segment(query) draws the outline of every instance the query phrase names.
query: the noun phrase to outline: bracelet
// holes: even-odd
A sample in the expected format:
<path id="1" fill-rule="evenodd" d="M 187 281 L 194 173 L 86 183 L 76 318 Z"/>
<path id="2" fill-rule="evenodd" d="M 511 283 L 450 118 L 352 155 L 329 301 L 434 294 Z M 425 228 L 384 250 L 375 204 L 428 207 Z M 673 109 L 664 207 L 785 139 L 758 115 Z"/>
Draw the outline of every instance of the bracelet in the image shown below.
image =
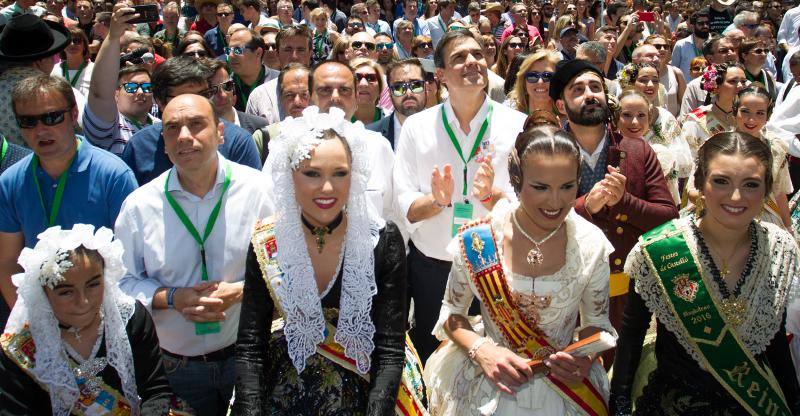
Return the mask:
<path id="1" fill-rule="evenodd" d="M 493 194 L 490 190 L 490 192 L 486 197 L 478 199 L 481 204 L 485 204 L 489 202 L 490 202 L 493 197 Z"/>
<path id="2" fill-rule="evenodd" d="M 167 304 L 168 308 L 173 309 L 174 307 L 174 295 L 177 290 L 177 287 L 170 287 L 167 293 Z"/>
<path id="3" fill-rule="evenodd" d="M 452 207 L 452 203 L 451 202 L 445 205 L 446 204 L 440 204 L 434 197 L 434 205 L 439 208 L 442 209 L 450 207 Z"/>
<path id="4" fill-rule="evenodd" d="M 486 343 L 490 340 L 486 337 L 481 337 L 474 342 L 468 351 L 467 354 L 470 360 L 474 362 L 475 360 L 475 356 L 480 347 L 484 345 Z"/>

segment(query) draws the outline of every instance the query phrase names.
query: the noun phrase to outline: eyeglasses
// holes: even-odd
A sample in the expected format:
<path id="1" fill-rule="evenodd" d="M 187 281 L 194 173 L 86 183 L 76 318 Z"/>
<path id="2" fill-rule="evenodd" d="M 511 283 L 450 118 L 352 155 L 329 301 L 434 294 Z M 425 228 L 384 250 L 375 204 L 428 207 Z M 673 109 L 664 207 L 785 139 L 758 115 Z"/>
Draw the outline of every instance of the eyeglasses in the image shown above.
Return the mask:
<path id="1" fill-rule="evenodd" d="M 701 66 L 697 66 L 699 67 L 691 67 L 690 70 L 696 72 L 700 72 L 704 70 L 705 69 Z"/>
<path id="2" fill-rule="evenodd" d="M 358 84 L 361 80 L 366 79 L 368 83 L 377 83 L 378 81 L 378 75 L 373 73 L 356 73 L 356 75 L 355 73 L 356 81 Z"/>
<path id="3" fill-rule="evenodd" d="M 347 23 L 347 26 L 351 28 L 361 28 L 365 26 L 361 23 L 357 22 L 349 22 L 351 23 Z"/>
<path id="4" fill-rule="evenodd" d="M 511 49 L 520 49 L 524 48 L 524 47 L 523 43 L 519 42 L 512 42 L 508 44 L 508 48 Z"/>
<path id="5" fill-rule="evenodd" d="M 750 53 L 762 55 L 760 54 L 762 54 L 766 55 L 768 52 L 768 50 L 763 48 L 757 48 L 750 51 L 752 52 Z"/>
<path id="6" fill-rule="evenodd" d="M 226 92 L 230 92 L 234 90 L 234 81 L 232 80 L 228 80 L 221 83 L 214 85 L 213 85 L 208 89 L 212 91 L 213 91 L 212 96 L 218 94 L 221 90 Z"/>
<path id="7" fill-rule="evenodd" d="M 424 92 L 424 88 L 425 80 L 412 80 L 407 82 L 398 82 L 391 85 L 390 88 L 391 94 L 396 97 L 400 97 L 405 95 L 409 91 L 414 94 L 419 94 Z"/>
<path id="8" fill-rule="evenodd" d="M 525 73 L 525 79 L 527 83 L 538 83 L 540 79 L 544 82 L 550 82 L 553 76 L 553 72 L 546 71 L 542 72 L 534 71 L 529 71 Z"/>
<path id="9" fill-rule="evenodd" d="M 224 50 L 224 54 L 227 55 L 235 55 L 239 56 L 243 55 L 245 51 L 247 48 L 239 46 L 234 46 L 236 47 L 225 47 Z"/>
<path id="10" fill-rule="evenodd" d="M 275 43 L 265 43 L 265 50 L 269 51 L 272 50 L 277 50 L 277 44 Z"/>
<path id="11" fill-rule="evenodd" d="M 73 107 L 71 105 L 69 108 L 37 115 L 17 115 L 16 119 L 20 127 L 24 129 L 31 129 L 36 127 L 40 121 L 46 126 L 55 126 L 63 122 L 65 118 L 65 114 L 71 111 Z"/>
<path id="12" fill-rule="evenodd" d="M 138 83 L 136 82 L 127 82 L 120 85 L 126 93 L 132 94 L 136 93 L 140 88 L 143 93 L 148 94 L 152 94 L 152 84 L 149 82 Z"/>
<path id="13" fill-rule="evenodd" d="M 375 43 L 370 42 L 358 41 L 352 41 L 350 46 L 354 49 L 359 49 L 363 47 L 370 51 L 374 51 L 376 47 Z"/>
<path id="14" fill-rule="evenodd" d="M 722 54 L 735 53 L 736 51 L 736 49 L 732 48 L 719 48 L 717 51 L 718 54 Z"/>
<path id="15" fill-rule="evenodd" d="M 651 44 L 652 46 L 658 50 L 668 50 L 668 45 L 666 44 Z"/>
<path id="16" fill-rule="evenodd" d="M 81 45 L 83 42 L 82 38 L 78 37 L 75 37 L 71 38 L 71 43 L 74 45 Z"/>
<path id="17" fill-rule="evenodd" d="M 219 17 L 225 18 L 232 15 L 232 13 L 226 12 L 218 12 L 217 15 Z"/>
<path id="18" fill-rule="evenodd" d="M 391 50 L 393 49 L 393 42 L 387 42 L 385 43 L 377 43 L 376 45 L 376 49 L 379 51 L 384 49 Z"/>
<path id="19" fill-rule="evenodd" d="M 206 51 L 202 50 L 198 50 L 194 51 L 187 51 L 182 54 L 182 55 L 187 56 L 193 56 L 196 58 L 203 58 L 208 57 L 208 53 Z"/>
<path id="20" fill-rule="evenodd" d="M 422 42 L 417 45 L 418 48 L 425 48 L 432 49 L 433 47 L 433 46 L 432 42 Z"/>

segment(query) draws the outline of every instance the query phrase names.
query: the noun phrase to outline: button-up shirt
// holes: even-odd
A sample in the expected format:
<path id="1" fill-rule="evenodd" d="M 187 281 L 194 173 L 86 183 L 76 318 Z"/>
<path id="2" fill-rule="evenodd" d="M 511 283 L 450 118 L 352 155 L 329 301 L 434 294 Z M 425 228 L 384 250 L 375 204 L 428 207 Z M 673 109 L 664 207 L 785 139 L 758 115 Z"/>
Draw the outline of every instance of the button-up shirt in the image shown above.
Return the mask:
<path id="1" fill-rule="evenodd" d="M 166 200 L 164 189 L 169 174 L 168 190 L 201 235 L 222 191 L 226 164 L 231 167 L 230 185 L 223 199 L 219 215 L 205 244 L 207 270 L 210 281 L 240 282 L 244 280 L 246 257 L 255 220 L 271 215 L 274 210 L 273 203 L 261 185 L 261 173 L 254 169 L 231 162 L 218 155 L 219 159 L 215 184 L 205 196 L 199 197 L 184 190 L 174 167 L 133 193 L 125 200 L 115 227 L 115 234 L 125 248 L 123 259 L 127 272 L 120 282 L 122 291 L 142 302 L 150 311 L 155 323 L 161 347 L 172 353 L 188 356 L 203 355 L 226 347 L 235 343 L 241 304 L 235 304 L 228 308 L 219 333 L 196 336 L 194 323 L 186 319 L 175 309 L 152 309 L 152 297 L 159 287 L 193 287 L 201 282 L 201 259 L 199 246 Z"/>
<path id="2" fill-rule="evenodd" d="M 469 135 L 463 132 L 453 110 L 450 100 L 411 116 L 404 121 L 401 132 L 396 140 L 396 155 L 393 175 L 397 213 L 404 221 L 413 243 L 426 256 L 442 260 L 451 261 L 452 257 L 445 248 L 451 239 L 453 208 L 446 208 L 434 216 L 411 224 L 406 217 L 414 201 L 431 192 L 431 173 L 436 165 L 441 171 L 446 163 L 452 166 L 454 186 L 452 202 L 464 202 L 462 191 L 464 182 L 463 175 L 464 164 L 455 149 L 444 127 L 442 113 L 443 105 L 450 126 L 466 158 L 472 148 L 481 126 L 487 116 L 490 99 L 486 97 L 480 109 L 471 121 Z M 513 147 L 517 134 L 522 130 L 526 115 L 493 101 L 493 111 L 489 126 L 482 141 L 489 146 L 481 145 L 480 155 L 492 154 L 492 164 L 495 172 L 494 185 L 513 200 L 516 196 L 510 184 L 507 166 L 508 156 Z M 485 216 L 489 212 L 472 193 L 472 184 L 480 164 L 474 158 L 467 163 L 467 201 L 474 206 L 473 219 Z"/>
<path id="3" fill-rule="evenodd" d="M 671 61 L 671 65 L 679 68 L 682 72 L 685 79 L 690 80 L 690 63 L 695 57 L 702 56 L 702 51 L 694 44 L 695 38 L 693 34 L 687 37 L 679 40 L 675 44 Z"/>

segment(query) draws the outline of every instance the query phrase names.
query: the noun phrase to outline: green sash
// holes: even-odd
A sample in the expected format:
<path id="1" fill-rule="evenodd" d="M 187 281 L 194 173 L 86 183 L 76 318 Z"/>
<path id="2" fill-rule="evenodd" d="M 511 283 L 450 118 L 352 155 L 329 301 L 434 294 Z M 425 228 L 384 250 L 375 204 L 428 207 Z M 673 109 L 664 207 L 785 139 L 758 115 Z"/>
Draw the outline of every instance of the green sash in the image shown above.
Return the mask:
<path id="1" fill-rule="evenodd" d="M 641 245 L 651 271 L 657 274 L 660 286 L 672 312 L 680 325 L 678 336 L 682 336 L 700 358 L 703 365 L 729 394 L 752 415 L 788 415 L 792 414 L 777 382 L 769 368 L 762 368 L 751 353 L 743 346 L 734 329 L 720 311 L 720 301 L 710 294 L 707 288 L 708 277 L 701 272 L 697 256 L 687 245 L 684 231 L 676 226 L 676 219 L 643 235 Z"/>

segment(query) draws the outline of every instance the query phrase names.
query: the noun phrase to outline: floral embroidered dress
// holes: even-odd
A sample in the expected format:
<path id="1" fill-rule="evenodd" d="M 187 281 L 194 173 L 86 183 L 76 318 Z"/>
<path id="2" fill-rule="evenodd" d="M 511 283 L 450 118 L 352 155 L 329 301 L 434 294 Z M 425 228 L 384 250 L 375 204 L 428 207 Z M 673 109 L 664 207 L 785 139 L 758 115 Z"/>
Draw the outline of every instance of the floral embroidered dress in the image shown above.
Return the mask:
<path id="1" fill-rule="evenodd" d="M 614 249 L 599 229 L 571 210 L 565 220 L 567 236 L 566 258 L 564 266 L 554 274 L 533 278 L 512 272 L 509 266 L 504 264 L 505 276 L 513 292 L 551 297 L 550 304 L 539 311 L 541 319 L 538 324 L 559 350 L 573 342 L 578 316 L 583 327 L 595 326 L 616 336 L 616 332 L 608 319 L 609 255 Z M 453 342 L 449 342 L 433 354 L 426 363 L 424 378 L 428 392 L 428 407 L 431 415 L 451 415 L 455 416 L 482 415 L 525 416 L 584 415 L 583 411 L 565 399 L 541 377 L 534 377 L 518 389 L 515 396 L 503 394 Z M 441 340 L 448 340 L 443 325 L 452 314 L 466 316 L 473 299 L 478 293 L 460 253 L 459 245 L 455 239 L 449 248 L 454 254 L 453 266 L 448 281 L 438 323 L 432 333 Z M 518 205 L 500 201 L 490 215 L 497 246 L 502 260 L 503 226 L 509 222 L 510 214 Z M 482 303 L 481 308 L 482 324 L 474 325 L 476 331 L 505 347 L 509 346 Z M 608 377 L 601 364 L 594 362 L 588 379 L 607 401 L 609 392 Z"/>
<path id="2" fill-rule="evenodd" d="M 698 150 L 701 145 L 712 136 L 717 133 L 730 130 L 729 126 L 717 118 L 712 111 L 712 105 L 701 106 L 686 114 L 681 119 L 681 136 L 690 148 L 693 160 L 696 159 Z"/>
<path id="3" fill-rule="evenodd" d="M 681 135 L 681 130 L 675 117 L 666 109 L 662 107 L 655 107 L 658 111 L 658 116 L 651 126 L 650 130 L 644 138 L 655 151 L 667 181 L 669 190 L 676 204 L 680 204 L 680 196 L 678 184 L 678 178 L 687 178 L 692 171 L 693 161 L 691 151 L 685 139 Z"/>

